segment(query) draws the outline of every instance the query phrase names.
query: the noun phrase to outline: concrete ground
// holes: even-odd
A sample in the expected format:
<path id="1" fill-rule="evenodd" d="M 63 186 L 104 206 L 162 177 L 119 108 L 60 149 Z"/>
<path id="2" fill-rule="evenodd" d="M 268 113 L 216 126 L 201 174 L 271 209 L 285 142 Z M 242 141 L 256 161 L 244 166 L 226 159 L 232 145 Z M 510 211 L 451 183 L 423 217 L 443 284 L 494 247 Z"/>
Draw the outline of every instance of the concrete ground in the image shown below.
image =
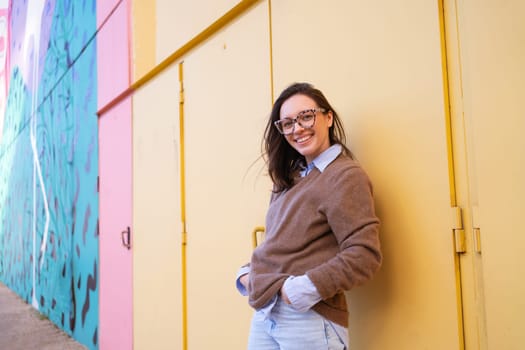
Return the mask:
<path id="1" fill-rule="evenodd" d="M 0 350 L 86 350 L 87 348 L 77 342 L 34 309 L 4 285 L 0 282 Z"/>

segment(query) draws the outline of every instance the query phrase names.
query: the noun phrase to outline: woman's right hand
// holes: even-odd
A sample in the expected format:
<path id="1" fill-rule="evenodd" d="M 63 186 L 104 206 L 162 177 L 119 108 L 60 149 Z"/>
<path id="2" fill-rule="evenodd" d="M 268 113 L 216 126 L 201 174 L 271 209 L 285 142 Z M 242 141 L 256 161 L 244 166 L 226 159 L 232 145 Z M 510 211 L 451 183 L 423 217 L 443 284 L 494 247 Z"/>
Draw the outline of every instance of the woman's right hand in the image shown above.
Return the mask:
<path id="1" fill-rule="evenodd" d="M 240 283 L 245 287 L 246 291 L 249 291 L 248 287 L 249 285 L 249 273 L 242 275 L 239 279 Z"/>

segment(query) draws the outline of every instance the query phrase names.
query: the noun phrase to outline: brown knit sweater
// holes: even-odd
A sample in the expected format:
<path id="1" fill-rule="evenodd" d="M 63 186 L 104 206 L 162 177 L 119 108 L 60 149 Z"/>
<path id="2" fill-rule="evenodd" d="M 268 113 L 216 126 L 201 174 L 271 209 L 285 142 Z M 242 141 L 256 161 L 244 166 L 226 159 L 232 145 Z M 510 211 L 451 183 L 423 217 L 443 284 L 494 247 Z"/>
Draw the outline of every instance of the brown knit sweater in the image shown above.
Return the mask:
<path id="1" fill-rule="evenodd" d="M 379 221 L 375 214 L 370 181 L 361 167 L 347 156 L 341 154 L 321 173 L 316 167 L 304 178 L 297 177 L 295 184 L 291 189 L 273 195 L 266 219 L 266 240 L 254 250 L 250 265 L 249 304 L 256 309 L 262 308 L 279 292 L 285 280 L 290 276 L 307 275 L 316 287 L 322 299 L 312 309 L 327 319 L 346 327 L 348 326 L 348 312 L 344 292 L 371 279 L 380 266 L 382 258 L 378 235 Z"/>

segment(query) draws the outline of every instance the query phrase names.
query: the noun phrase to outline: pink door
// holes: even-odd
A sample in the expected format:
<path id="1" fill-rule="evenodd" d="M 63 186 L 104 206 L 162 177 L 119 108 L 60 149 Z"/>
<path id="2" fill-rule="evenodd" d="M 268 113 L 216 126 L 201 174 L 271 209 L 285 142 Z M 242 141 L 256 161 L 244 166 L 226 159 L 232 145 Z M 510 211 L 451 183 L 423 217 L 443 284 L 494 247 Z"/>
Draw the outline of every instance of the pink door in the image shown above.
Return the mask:
<path id="1" fill-rule="evenodd" d="M 129 350 L 133 349 L 132 268 L 132 140 L 132 132 L 131 125 L 132 107 L 130 99 L 126 99 L 99 117 L 99 223 L 100 227 L 99 248 L 100 271 L 99 318 L 99 349 L 104 350 Z M 129 79 L 128 1 L 124 1 L 114 8 L 118 1 L 99 0 L 97 4 L 97 12 L 100 31 L 97 36 L 98 104 L 100 109 L 129 86 Z"/>
<path id="2" fill-rule="evenodd" d="M 132 232 L 131 221 L 132 204 L 131 191 L 131 125 L 130 118 L 131 104 L 127 100 L 99 119 L 99 166 L 100 180 L 99 209 L 100 230 L 99 245 L 100 272 L 99 317 L 99 333 L 100 349 L 114 349 L 125 350 L 132 349 L 132 245 L 131 236 Z"/>

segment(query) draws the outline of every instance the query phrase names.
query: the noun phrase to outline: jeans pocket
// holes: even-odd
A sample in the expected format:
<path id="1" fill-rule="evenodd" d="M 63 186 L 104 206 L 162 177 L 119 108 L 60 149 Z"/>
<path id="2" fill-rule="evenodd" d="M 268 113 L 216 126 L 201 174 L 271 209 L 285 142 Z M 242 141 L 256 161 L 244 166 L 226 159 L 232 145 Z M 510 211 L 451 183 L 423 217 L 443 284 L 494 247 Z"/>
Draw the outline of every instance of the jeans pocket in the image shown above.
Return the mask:
<path id="1" fill-rule="evenodd" d="M 338 334 L 338 333 L 332 323 L 326 320 L 324 320 L 325 335 L 326 339 L 327 347 L 328 350 L 347 350 L 345 343 L 341 337 L 346 336 L 346 334 Z"/>

